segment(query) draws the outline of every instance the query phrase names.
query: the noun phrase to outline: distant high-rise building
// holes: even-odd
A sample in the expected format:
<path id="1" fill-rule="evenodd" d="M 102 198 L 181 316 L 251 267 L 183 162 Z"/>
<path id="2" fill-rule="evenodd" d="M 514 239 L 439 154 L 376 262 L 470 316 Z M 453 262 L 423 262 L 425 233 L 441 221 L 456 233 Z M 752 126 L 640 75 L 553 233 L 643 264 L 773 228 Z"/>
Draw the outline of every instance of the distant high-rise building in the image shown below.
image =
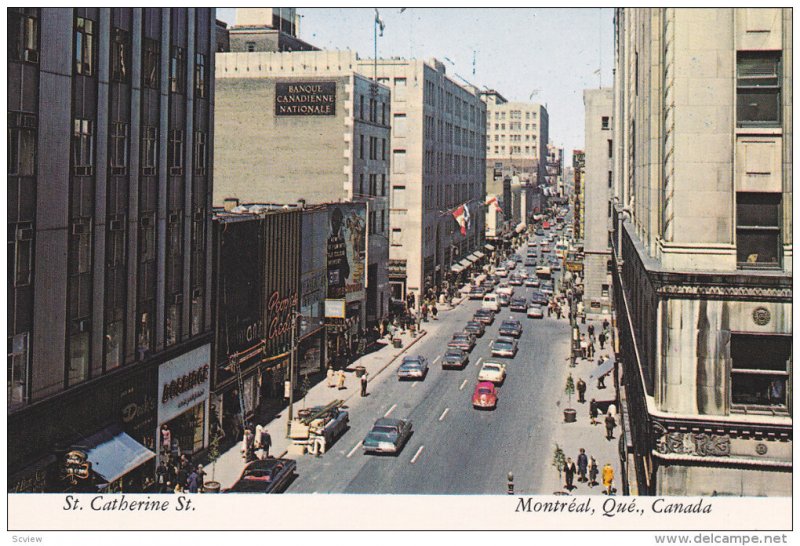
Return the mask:
<path id="1" fill-rule="evenodd" d="M 210 245 L 213 131 L 215 16 L 214 8 L 9 8 L 8 65 L 8 466 L 10 491 L 96 490 L 104 482 L 108 491 L 142 491 L 153 481 L 162 425 L 168 425 L 181 452 L 196 453 L 208 445 L 208 384 L 212 331 Z M 175 382 L 192 375 L 193 384 L 176 390 Z M 92 462 L 91 473 L 79 466 L 87 460 Z M 95 452 L 100 443 L 110 448 Z"/>
<path id="2" fill-rule="evenodd" d="M 218 52 L 276 52 L 309 51 L 318 50 L 318 48 L 304 41 L 298 37 L 300 16 L 295 8 L 236 8 L 236 21 L 234 25 L 229 27 L 223 23 L 218 26 Z"/>
<path id="3" fill-rule="evenodd" d="M 613 123 L 613 187 L 616 204 L 612 211 L 614 277 L 613 290 L 620 351 L 618 367 L 624 392 L 621 405 L 626 489 L 634 494 L 685 495 L 792 496 L 792 75 L 792 10 L 788 8 L 697 9 L 627 8 L 615 12 L 616 42 Z"/>

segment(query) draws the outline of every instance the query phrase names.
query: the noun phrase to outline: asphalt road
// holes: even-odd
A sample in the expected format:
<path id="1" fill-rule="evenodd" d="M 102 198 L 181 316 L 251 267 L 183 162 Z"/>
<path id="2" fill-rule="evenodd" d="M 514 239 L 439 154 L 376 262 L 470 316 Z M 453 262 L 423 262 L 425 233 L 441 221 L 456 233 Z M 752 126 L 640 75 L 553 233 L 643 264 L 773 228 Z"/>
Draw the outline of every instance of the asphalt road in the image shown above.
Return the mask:
<path id="1" fill-rule="evenodd" d="M 516 493 L 543 494 L 541 474 L 547 469 L 554 449 L 550 440 L 552 428 L 560 421 L 561 411 L 557 404 L 562 398 L 561 372 L 569 353 L 569 326 L 566 319 L 528 319 L 524 313 L 513 313 L 504 307 L 470 354 L 470 361 L 464 370 L 442 370 L 440 359 L 453 332 L 460 330 L 482 303 L 476 300 L 463 302 L 457 309 L 439 316 L 448 323 L 435 334 L 430 334 L 416 344 L 410 354 L 424 354 L 432 364 L 424 382 L 398 382 L 395 373 L 399 361 L 370 383 L 370 395 L 351 410 L 350 429 L 321 457 L 304 456 L 298 460 L 298 477 L 286 493 L 487 494 L 505 494 L 508 472 L 514 472 Z M 498 406 L 494 411 L 472 409 L 471 398 L 481 360 L 490 357 L 490 341 L 496 338 L 500 321 L 512 315 L 521 319 L 524 328 L 516 358 L 507 359 L 507 380 L 499 387 Z M 397 456 L 363 454 L 360 443 L 376 419 L 383 416 L 412 419 L 414 434 Z M 515 286 L 516 294 L 535 290 Z"/>

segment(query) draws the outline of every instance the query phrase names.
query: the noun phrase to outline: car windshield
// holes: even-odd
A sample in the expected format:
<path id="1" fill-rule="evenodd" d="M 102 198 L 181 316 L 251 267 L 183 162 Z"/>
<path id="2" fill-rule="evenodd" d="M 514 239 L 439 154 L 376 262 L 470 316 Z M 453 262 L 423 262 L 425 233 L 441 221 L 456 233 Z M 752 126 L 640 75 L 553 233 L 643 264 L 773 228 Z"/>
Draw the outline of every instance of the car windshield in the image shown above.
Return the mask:
<path id="1" fill-rule="evenodd" d="M 509 349 L 513 348 L 513 344 L 511 342 L 507 341 L 496 341 L 494 345 L 496 349 L 497 348 L 504 349 Z"/>
<path id="2" fill-rule="evenodd" d="M 520 324 L 514 321 L 504 321 L 501 326 L 502 327 L 500 328 L 505 327 L 515 328 Z"/>
<path id="3" fill-rule="evenodd" d="M 449 351 L 446 353 L 446 357 L 451 357 L 460 358 L 462 355 L 461 351 Z"/>
<path id="4" fill-rule="evenodd" d="M 400 366 L 403 368 L 421 368 L 421 363 L 417 361 L 407 361 L 409 362 L 405 362 Z"/>
<path id="5" fill-rule="evenodd" d="M 485 364 L 483 367 L 484 371 L 496 372 L 500 372 L 501 370 L 500 366 L 495 365 L 491 364 Z"/>
<path id="6" fill-rule="evenodd" d="M 452 339 L 455 340 L 468 340 L 469 338 L 469 336 L 465 334 L 454 334 Z"/>
<path id="7" fill-rule="evenodd" d="M 481 388 L 477 389 L 477 393 L 481 395 L 487 395 L 492 393 L 491 389 L 483 387 L 484 388 Z"/>
<path id="8" fill-rule="evenodd" d="M 370 433 L 371 435 L 390 436 L 397 433 L 397 429 L 393 427 L 385 426 L 374 426 Z"/>

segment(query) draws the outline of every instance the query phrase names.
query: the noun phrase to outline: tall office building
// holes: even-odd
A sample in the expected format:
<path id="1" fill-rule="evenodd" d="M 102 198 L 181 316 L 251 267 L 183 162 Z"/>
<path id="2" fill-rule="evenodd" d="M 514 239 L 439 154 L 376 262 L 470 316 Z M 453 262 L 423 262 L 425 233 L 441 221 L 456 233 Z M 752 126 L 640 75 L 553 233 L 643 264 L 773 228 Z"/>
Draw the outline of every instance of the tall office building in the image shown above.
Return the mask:
<path id="1" fill-rule="evenodd" d="M 792 9 L 633 9 L 616 10 L 614 125 L 614 195 L 618 200 L 613 212 L 614 295 L 620 348 L 626 479 L 632 493 L 662 495 L 792 495 L 792 377 Z"/>
<path id="2" fill-rule="evenodd" d="M 10 491 L 62 491 L 108 483 L 109 490 L 142 491 L 153 478 L 159 426 L 167 423 L 182 451 L 195 452 L 207 445 L 208 377 L 211 336 L 210 222 L 213 133 L 215 9 L 204 8 L 9 8 L 8 99 L 8 256 L 8 462 Z M 193 376 L 193 388 L 173 389 L 176 380 Z M 92 463 L 90 473 L 80 461 Z"/>
<path id="3" fill-rule="evenodd" d="M 609 88 L 584 90 L 585 120 L 585 171 L 583 185 L 584 198 L 586 202 L 585 213 L 583 217 L 584 249 L 584 308 L 587 315 L 608 315 L 610 308 L 611 265 L 610 261 L 609 226 L 612 177 L 612 163 L 613 145 L 611 116 L 613 101 L 613 89 Z"/>
<path id="4" fill-rule="evenodd" d="M 218 21 L 217 52 L 277 52 L 310 51 L 318 50 L 318 48 L 298 38 L 300 17 L 295 8 L 241 8 L 236 8 L 236 19 L 233 27 Z"/>
<path id="5" fill-rule="evenodd" d="M 310 205 L 342 201 L 367 202 L 368 269 L 366 279 L 366 299 L 354 293 L 348 296 L 348 316 L 358 316 L 355 332 L 373 326 L 388 313 L 390 295 L 387 273 L 389 255 L 390 119 L 390 89 L 360 74 L 355 52 L 310 51 L 289 53 L 217 53 L 216 88 L 216 184 L 214 190 L 214 204 L 221 207 L 227 197 L 250 203 L 295 203 L 301 200 Z"/>
<path id="6" fill-rule="evenodd" d="M 450 272 L 460 272 L 463 267 L 472 267 L 473 261 L 484 257 L 485 142 L 486 110 L 475 87 L 461 85 L 447 76 L 444 65 L 437 60 L 369 59 L 359 61 L 359 71 L 368 76 L 376 75 L 378 82 L 391 88 L 391 175 L 389 275 L 394 300 L 406 300 L 411 293 L 416 297 L 452 278 Z M 454 218 L 462 204 L 467 209 L 464 236 Z"/>

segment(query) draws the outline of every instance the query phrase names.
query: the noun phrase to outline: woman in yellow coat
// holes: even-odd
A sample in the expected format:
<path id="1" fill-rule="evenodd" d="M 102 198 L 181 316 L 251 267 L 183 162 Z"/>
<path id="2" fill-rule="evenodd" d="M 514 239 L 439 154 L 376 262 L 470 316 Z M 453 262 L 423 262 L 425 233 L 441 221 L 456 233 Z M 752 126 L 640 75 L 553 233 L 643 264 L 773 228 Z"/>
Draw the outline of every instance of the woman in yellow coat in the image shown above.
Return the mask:
<path id="1" fill-rule="evenodd" d="M 610 464 L 606 463 L 602 470 L 602 479 L 603 485 L 606 489 L 606 494 L 611 495 L 612 493 L 612 487 L 614 476 L 614 471 Z"/>

